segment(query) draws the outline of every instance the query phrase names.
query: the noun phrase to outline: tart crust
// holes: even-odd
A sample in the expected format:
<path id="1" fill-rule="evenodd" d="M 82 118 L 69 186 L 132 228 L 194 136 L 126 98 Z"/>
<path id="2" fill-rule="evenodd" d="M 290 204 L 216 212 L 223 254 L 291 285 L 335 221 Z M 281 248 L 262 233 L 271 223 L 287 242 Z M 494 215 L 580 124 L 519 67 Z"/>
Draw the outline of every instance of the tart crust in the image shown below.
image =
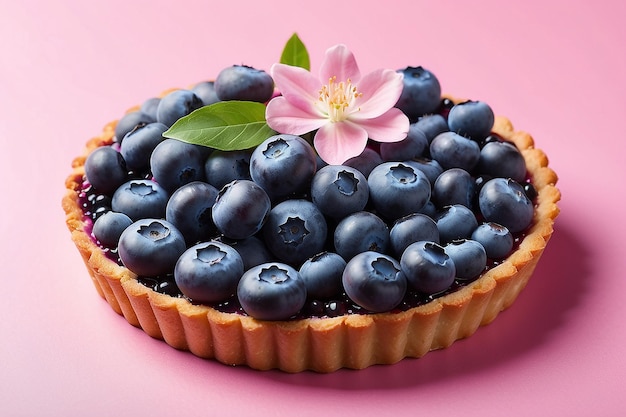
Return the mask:
<path id="1" fill-rule="evenodd" d="M 342 368 L 362 369 L 375 364 L 393 364 L 407 357 L 419 358 L 429 351 L 448 347 L 457 340 L 469 337 L 480 327 L 493 321 L 500 312 L 510 306 L 528 282 L 553 232 L 553 223 L 559 212 L 560 191 L 556 188 L 557 174 L 549 168 L 547 154 L 535 148 L 533 139 L 528 133 L 515 130 L 507 117 L 496 117 L 493 131 L 516 144 L 525 158 L 528 170 L 538 194 L 533 222 L 517 250 L 499 265 L 489 270 L 476 280 L 459 290 L 403 312 L 371 314 L 354 314 L 330 318 L 308 318 L 290 321 L 261 321 L 240 314 L 220 312 L 208 306 L 194 305 L 187 300 L 158 293 L 139 283 L 132 272 L 107 258 L 88 233 L 79 201 L 86 157 L 97 147 L 113 143 L 115 122 L 107 123 L 100 135 L 89 140 L 83 153 L 72 162 L 73 171 L 66 180 L 66 191 L 62 203 L 71 237 L 81 255 L 96 289 L 114 311 L 121 315 L 131 324 L 142 329 L 153 338 L 161 339 L 176 349 L 189 351 L 198 357 L 214 359 L 227 365 L 245 365 L 258 370 L 279 369 L 286 372 L 300 372 L 306 370 L 329 372 Z"/>

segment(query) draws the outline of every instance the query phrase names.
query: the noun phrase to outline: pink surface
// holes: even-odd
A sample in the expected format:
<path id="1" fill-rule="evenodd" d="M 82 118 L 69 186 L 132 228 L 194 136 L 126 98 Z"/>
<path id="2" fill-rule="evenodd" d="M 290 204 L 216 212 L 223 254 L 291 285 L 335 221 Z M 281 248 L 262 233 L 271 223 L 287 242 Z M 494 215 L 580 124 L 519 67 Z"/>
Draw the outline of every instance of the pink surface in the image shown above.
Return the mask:
<path id="1" fill-rule="evenodd" d="M 455 2 L 395 1 L 364 7 L 362 2 L 317 0 L 304 8 L 294 1 L 278 1 L 212 4 L 201 1 L 26 2 L 2 2 L 0 18 L 0 168 L 3 277 L 0 330 L 0 416 L 253 415 L 412 415 L 423 414 L 477 416 L 624 416 L 623 380 L 626 375 L 625 276 L 623 195 L 625 171 L 622 154 L 626 63 L 624 51 L 626 7 L 623 2 Z M 489 102 L 498 114 L 507 114 L 518 128 L 531 132 L 559 175 L 563 197 L 556 232 L 534 276 L 518 301 L 492 324 L 445 350 L 394 365 L 322 375 L 307 373 L 294 375 L 226 367 L 173 349 L 129 325 L 98 297 L 65 228 L 60 202 L 72 158 L 82 150 L 84 142 L 129 107 L 170 87 L 183 87 L 215 76 L 221 68 L 239 62 L 267 69 L 280 55 L 283 44 L 295 30 L 306 41 L 315 69 L 326 47 L 343 41 L 355 52 L 363 70 L 421 64 L 437 74 L 446 92 Z"/>

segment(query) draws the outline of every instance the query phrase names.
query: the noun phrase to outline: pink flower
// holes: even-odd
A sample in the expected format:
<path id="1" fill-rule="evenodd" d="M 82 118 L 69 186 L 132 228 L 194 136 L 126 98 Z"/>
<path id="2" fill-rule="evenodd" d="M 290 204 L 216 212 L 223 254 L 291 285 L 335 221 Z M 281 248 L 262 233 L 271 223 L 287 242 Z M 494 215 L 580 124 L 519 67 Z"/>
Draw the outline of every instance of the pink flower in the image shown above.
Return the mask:
<path id="1" fill-rule="evenodd" d="M 317 130 L 314 139 L 314 145 L 321 158 L 329 164 L 341 164 L 352 157 L 359 155 L 366 147 L 368 138 L 380 142 L 394 142 L 404 139 L 407 135 L 409 127 L 409 119 L 400 110 L 394 107 L 403 89 L 403 75 L 393 70 L 383 69 L 374 71 L 362 77 L 354 55 L 343 45 L 337 45 L 327 50 L 325 58 L 321 66 L 319 79 L 303 68 L 281 64 L 274 64 L 271 69 L 271 74 L 281 95 L 272 99 L 268 104 L 266 112 L 266 119 L 269 126 L 276 131 L 285 134 L 300 135 Z"/>

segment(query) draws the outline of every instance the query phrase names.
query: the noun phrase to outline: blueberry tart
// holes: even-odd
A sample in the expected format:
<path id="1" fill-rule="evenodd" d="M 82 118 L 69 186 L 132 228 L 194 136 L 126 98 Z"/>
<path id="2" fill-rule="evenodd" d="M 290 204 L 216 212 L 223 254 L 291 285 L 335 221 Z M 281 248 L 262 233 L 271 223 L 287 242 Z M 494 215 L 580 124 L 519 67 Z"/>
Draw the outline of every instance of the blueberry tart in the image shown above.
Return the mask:
<path id="1" fill-rule="evenodd" d="M 167 91 L 126 112 L 88 142 L 83 154 L 74 159 L 62 203 L 69 231 L 99 295 L 128 322 L 177 349 L 227 364 L 266 370 L 331 372 L 341 368 L 361 369 L 376 364 L 390 364 L 448 346 L 471 335 L 511 305 L 528 282 L 552 234 L 560 197 L 555 173 L 528 133 L 514 129 L 509 119 L 495 115 L 486 102 L 442 96 L 438 79 L 423 67 L 376 71 L 362 76 L 352 55 L 343 44 L 328 49 L 318 77 L 309 71 L 307 51 L 295 34 L 285 51 L 299 50 L 299 55 L 286 53 L 268 72 L 245 66 L 228 67 L 212 81 Z"/>

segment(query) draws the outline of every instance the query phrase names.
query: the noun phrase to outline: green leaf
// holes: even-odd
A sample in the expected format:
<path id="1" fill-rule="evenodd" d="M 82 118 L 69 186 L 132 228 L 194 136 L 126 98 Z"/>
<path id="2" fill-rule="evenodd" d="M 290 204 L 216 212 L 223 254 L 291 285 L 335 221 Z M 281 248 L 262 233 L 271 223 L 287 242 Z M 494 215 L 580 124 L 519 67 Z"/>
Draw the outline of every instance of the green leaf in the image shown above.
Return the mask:
<path id="1" fill-rule="evenodd" d="M 294 33 L 290 39 L 289 39 L 284 48 L 281 56 L 280 63 L 303 68 L 310 71 L 310 61 L 308 52 L 305 46 L 296 33 Z"/>
<path id="2" fill-rule="evenodd" d="M 162 136 L 225 151 L 241 150 L 253 148 L 275 133 L 267 124 L 265 118 L 265 104 L 246 101 L 225 101 L 202 107 L 175 122 Z"/>

